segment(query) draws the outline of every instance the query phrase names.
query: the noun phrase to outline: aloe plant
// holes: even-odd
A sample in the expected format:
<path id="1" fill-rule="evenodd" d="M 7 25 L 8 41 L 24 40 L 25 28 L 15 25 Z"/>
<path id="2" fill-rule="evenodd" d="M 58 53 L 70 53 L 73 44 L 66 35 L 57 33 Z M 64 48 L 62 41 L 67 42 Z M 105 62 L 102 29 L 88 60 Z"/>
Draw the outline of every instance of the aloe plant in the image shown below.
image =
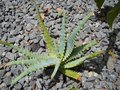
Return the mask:
<path id="1" fill-rule="evenodd" d="M 44 54 L 40 54 L 36 52 L 32 52 L 27 50 L 13 45 L 4 41 L 1 41 L 0 39 L 0 44 L 5 44 L 3 45 L 9 46 L 15 49 L 19 52 L 23 54 L 26 58 L 22 60 L 12 61 L 5 64 L 4 65 L 4 66 L 8 66 L 16 64 L 16 65 L 20 64 L 22 65 L 26 65 L 29 67 L 18 76 L 14 79 L 12 80 L 11 84 L 13 85 L 19 80 L 23 77 L 34 71 L 38 70 L 38 69 L 47 67 L 52 66 L 54 66 L 55 67 L 53 72 L 51 76 L 52 79 L 56 74 L 58 70 L 67 76 L 77 80 L 81 80 L 81 75 L 77 72 L 70 69 L 71 68 L 75 67 L 83 63 L 84 60 L 88 59 L 93 58 L 103 53 L 105 51 L 99 51 L 88 54 L 85 54 L 87 50 L 91 49 L 90 48 L 98 43 L 96 40 L 91 41 L 87 44 L 81 45 L 77 47 L 76 48 L 74 44 L 77 36 L 81 29 L 82 30 L 84 26 L 84 25 L 89 19 L 93 14 L 92 12 L 88 13 L 78 25 L 68 37 L 66 37 L 65 33 L 65 29 L 66 15 L 64 10 L 63 12 L 62 27 L 60 37 L 59 45 L 58 45 L 55 43 L 53 41 L 48 32 L 47 28 L 44 23 L 40 15 L 39 9 L 37 5 L 35 0 L 33 0 L 36 8 L 37 16 L 41 29 L 43 33 L 44 39 L 47 45 L 46 46 L 48 50 L 48 53 Z M 80 57 L 80 54 L 82 54 L 82 57 Z"/>

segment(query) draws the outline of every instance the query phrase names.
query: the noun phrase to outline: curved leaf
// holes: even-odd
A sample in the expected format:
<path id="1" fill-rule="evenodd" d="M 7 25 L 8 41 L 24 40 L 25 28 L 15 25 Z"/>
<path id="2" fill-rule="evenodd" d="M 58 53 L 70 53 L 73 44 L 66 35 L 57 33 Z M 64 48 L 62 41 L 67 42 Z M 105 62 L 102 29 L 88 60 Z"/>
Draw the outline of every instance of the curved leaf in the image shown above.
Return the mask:
<path id="1" fill-rule="evenodd" d="M 70 56 L 68 61 L 72 59 L 75 59 L 78 55 L 79 54 L 83 54 L 86 50 L 90 50 L 88 49 L 97 44 L 97 41 L 96 40 L 93 40 L 88 43 L 83 45 L 77 46 L 79 47 L 74 48 Z"/>
<path id="2" fill-rule="evenodd" d="M 5 64 L 5 66 L 8 66 L 16 64 L 19 65 L 31 65 L 35 63 L 35 59 L 25 59 L 27 60 L 22 60 L 12 61 Z"/>
<path id="3" fill-rule="evenodd" d="M 10 47 L 17 50 L 18 52 L 23 54 L 24 55 L 28 58 L 32 59 L 33 58 L 39 58 L 37 59 L 43 58 L 43 59 L 50 56 L 42 54 L 41 54 L 34 52 L 30 52 L 29 50 L 22 48 L 19 47 L 7 42 L 3 41 L 0 40 L 0 44 L 2 44 Z"/>
<path id="4" fill-rule="evenodd" d="M 101 7 L 103 4 L 105 0 L 94 0 L 99 10 L 100 8 L 101 10 Z"/>
<path id="5" fill-rule="evenodd" d="M 32 65 L 39 61 L 39 62 L 46 59 L 52 58 L 52 57 L 45 55 L 39 55 L 38 57 L 38 54 L 35 58 L 35 55 L 33 58 L 29 59 L 19 60 L 15 61 L 11 61 L 5 64 L 5 66 L 9 66 L 14 64 L 18 64 L 17 65 L 19 64 L 24 65 Z"/>
<path id="6" fill-rule="evenodd" d="M 11 82 L 12 86 L 14 84 L 23 77 L 32 72 L 37 70 L 38 69 L 46 67 L 53 65 L 55 65 L 55 62 L 59 59 L 49 58 L 51 59 L 41 60 L 41 62 L 37 62 L 34 64 L 30 66 L 29 67 L 28 69 L 23 72 L 13 80 L 12 79 L 12 84 Z"/>
<path id="7" fill-rule="evenodd" d="M 39 9 L 36 3 L 36 0 L 33 0 L 35 5 L 37 16 L 38 22 L 39 20 L 39 24 L 43 33 L 46 44 L 47 48 L 48 49 L 50 53 L 49 54 L 55 55 L 54 50 L 54 45 L 51 37 L 50 36 L 46 26 L 45 25 L 40 14 Z"/>
<path id="8" fill-rule="evenodd" d="M 5 46 L 9 46 L 14 49 L 15 49 L 20 53 L 21 53 L 26 56 L 29 57 L 31 57 L 33 54 L 33 52 L 31 52 L 26 49 L 21 48 L 14 45 L 10 43 L 3 41 L 0 40 L 0 44 L 7 45 Z"/>
<path id="9" fill-rule="evenodd" d="M 59 59 L 55 61 L 55 67 L 53 72 L 51 76 L 52 80 L 53 79 L 59 68 L 61 60 Z"/>
<path id="10" fill-rule="evenodd" d="M 120 12 L 120 0 L 119 1 L 107 14 L 107 21 L 110 27 L 112 28 L 112 25 L 115 19 Z"/>
<path id="11" fill-rule="evenodd" d="M 64 65 L 64 68 L 70 68 L 75 67 L 81 64 L 82 62 L 83 64 L 83 61 L 89 58 L 92 58 L 97 56 L 103 53 L 105 51 L 99 51 L 92 53 L 88 55 L 86 55 L 82 57 L 79 59 L 77 59 L 73 61 L 69 62 Z"/>
<path id="12" fill-rule="evenodd" d="M 65 12 L 64 10 L 62 22 L 62 27 L 60 36 L 60 40 L 59 51 L 60 57 L 62 60 L 64 52 L 65 48 L 65 20 L 66 14 L 65 16 Z"/>
<path id="13" fill-rule="evenodd" d="M 67 76 L 76 80 L 80 81 L 81 79 L 81 75 L 78 73 L 74 71 L 67 69 L 62 69 L 61 67 L 60 71 Z"/>
<path id="14" fill-rule="evenodd" d="M 74 47 L 75 40 L 77 35 L 82 28 L 83 30 L 83 27 L 90 17 L 91 16 L 94 14 L 90 12 L 87 16 L 84 17 L 82 21 L 81 20 L 78 26 L 77 26 L 69 36 L 67 42 L 66 50 L 65 55 L 63 60 L 65 60 L 71 53 Z"/>

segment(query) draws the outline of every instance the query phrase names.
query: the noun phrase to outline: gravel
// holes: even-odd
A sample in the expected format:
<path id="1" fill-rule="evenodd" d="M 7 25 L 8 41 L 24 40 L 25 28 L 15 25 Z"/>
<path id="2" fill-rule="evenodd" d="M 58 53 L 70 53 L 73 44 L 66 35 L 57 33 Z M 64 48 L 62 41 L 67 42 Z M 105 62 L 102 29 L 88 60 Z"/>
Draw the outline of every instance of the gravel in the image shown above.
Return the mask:
<path id="1" fill-rule="evenodd" d="M 9 58 L 7 59 L 15 60 L 16 58 L 16 54 L 10 53 L 12 52 L 7 52 L 5 57 Z"/>
<path id="2" fill-rule="evenodd" d="M 29 23 L 28 23 L 26 27 L 27 32 L 28 31 L 32 31 L 31 30 L 33 26 Z"/>
<path id="3" fill-rule="evenodd" d="M 0 77 L 4 77 L 2 76 L 6 73 L 5 72 L 4 70 L 0 70 Z"/>
<path id="4" fill-rule="evenodd" d="M 14 65 L 10 67 L 7 67 L 3 69 L 0 69 L 0 90 L 31 90 L 35 88 L 34 90 L 66 90 L 70 87 L 72 88 L 74 87 L 79 88 L 82 90 L 120 90 L 120 33 L 119 28 L 120 30 L 120 24 L 119 20 L 115 22 L 113 30 L 111 32 L 107 23 L 103 21 L 100 21 L 97 17 L 93 17 L 86 23 L 85 27 L 78 36 L 77 38 L 78 44 L 81 43 L 87 42 L 93 39 L 101 40 L 100 44 L 93 47 L 87 52 L 88 55 L 88 53 L 100 50 L 107 50 L 111 44 L 114 52 L 117 57 L 112 59 L 116 59 L 114 61 L 109 57 L 104 55 L 100 57 L 94 59 L 90 61 L 86 60 L 82 66 L 78 67 L 79 68 L 78 73 L 79 71 L 82 75 L 82 79 L 81 83 L 73 80 L 67 77 L 67 78 L 61 77 L 63 76 L 59 73 L 58 73 L 55 79 L 51 81 L 50 75 L 52 71 L 51 69 L 47 70 L 42 70 L 44 69 L 31 73 L 30 75 L 23 78 L 19 80 L 17 84 L 15 84 L 12 88 L 10 85 L 11 80 L 25 70 L 27 68 L 24 66 L 18 65 Z M 46 47 L 42 33 L 38 29 L 38 22 L 36 18 L 36 15 L 35 10 L 33 6 L 33 2 L 28 0 L 0 0 L 0 39 L 14 44 L 25 48 L 32 51 L 41 53 L 45 53 L 46 49 L 45 50 Z M 67 14 L 66 26 L 67 28 L 66 30 L 69 34 L 78 23 L 78 21 L 83 19 L 82 18 L 87 14 L 88 10 L 92 10 L 93 11 L 97 9 L 94 0 L 89 1 L 87 0 L 86 1 L 82 0 L 59 0 L 59 2 L 56 0 L 38 0 L 37 4 L 38 3 L 41 4 L 41 10 L 45 15 L 45 17 L 44 21 L 48 28 L 51 36 L 56 39 L 54 41 L 58 41 L 59 36 L 61 28 L 61 23 L 62 17 L 58 15 L 57 11 L 55 10 L 58 8 L 63 8 L 66 10 Z M 10 61 L 15 60 L 21 57 L 22 59 L 21 54 L 19 57 L 17 52 L 13 52 L 11 48 L 0 45 L 0 63 L 2 63 Z M 103 5 L 108 5 L 113 6 L 119 0 L 106 0 L 106 3 Z M 107 59 L 108 61 L 112 60 L 112 65 L 113 65 L 110 69 L 107 65 Z M 50 8 L 50 11 L 45 11 Z M 47 73 L 44 72 L 46 71 Z"/>

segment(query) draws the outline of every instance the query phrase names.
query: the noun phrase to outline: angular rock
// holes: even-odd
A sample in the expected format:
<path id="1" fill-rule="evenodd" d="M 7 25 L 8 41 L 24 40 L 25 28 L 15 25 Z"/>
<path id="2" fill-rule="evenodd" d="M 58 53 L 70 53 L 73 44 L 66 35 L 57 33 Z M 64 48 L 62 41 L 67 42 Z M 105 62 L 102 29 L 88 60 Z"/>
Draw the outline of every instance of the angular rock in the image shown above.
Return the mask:
<path id="1" fill-rule="evenodd" d="M 7 52 L 5 57 L 6 57 L 11 60 L 15 60 L 17 56 L 15 56 L 17 55 L 10 52 Z"/>
<path id="2" fill-rule="evenodd" d="M 33 26 L 32 24 L 28 23 L 26 27 L 27 32 L 28 31 L 32 30 Z"/>
<path id="3" fill-rule="evenodd" d="M 5 77 L 3 80 L 6 85 L 10 85 L 11 81 L 11 77 Z"/>
<path id="4" fill-rule="evenodd" d="M 2 76 L 6 73 L 5 72 L 4 70 L 0 70 L 0 77 L 4 77 Z"/>
<path id="5" fill-rule="evenodd" d="M 30 34 L 29 35 L 30 39 L 32 39 L 36 38 L 36 34 L 33 32 Z"/>
<path id="6" fill-rule="evenodd" d="M 14 88 L 18 90 L 20 90 L 22 87 L 23 86 L 19 83 L 15 85 Z"/>

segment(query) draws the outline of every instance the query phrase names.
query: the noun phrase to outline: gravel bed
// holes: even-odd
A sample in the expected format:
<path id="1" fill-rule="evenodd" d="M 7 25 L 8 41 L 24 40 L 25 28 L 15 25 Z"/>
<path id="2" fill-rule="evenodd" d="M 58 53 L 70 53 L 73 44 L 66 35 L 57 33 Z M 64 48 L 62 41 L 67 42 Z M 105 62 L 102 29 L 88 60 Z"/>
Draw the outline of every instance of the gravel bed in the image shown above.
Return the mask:
<path id="1" fill-rule="evenodd" d="M 86 23 L 84 28 L 81 32 L 77 38 L 77 42 L 76 45 L 81 44 L 84 42 L 87 42 L 93 39 L 101 40 L 101 43 L 91 48 L 87 53 L 88 53 L 99 50 L 106 50 L 106 54 L 93 59 L 94 60 L 86 60 L 82 65 L 77 68 L 77 71 L 81 73 L 82 75 L 82 81 L 80 82 L 75 81 L 63 75 L 59 72 L 58 73 L 52 81 L 50 78 L 50 76 L 53 70 L 52 68 L 43 69 L 32 73 L 18 81 L 18 83 L 13 86 L 10 85 L 11 80 L 21 73 L 22 71 L 26 69 L 26 66 L 16 65 L 10 66 L 12 67 L 7 67 L 4 69 L 0 69 L 0 90 L 67 90 L 71 87 L 71 90 L 76 90 L 77 88 L 81 90 L 120 90 L 120 14 L 117 18 L 113 26 L 113 30 L 110 29 L 108 25 L 104 20 L 100 20 L 103 16 L 100 14 L 90 18 L 90 20 Z M 47 52 L 43 38 L 42 32 L 39 31 L 38 20 L 37 22 L 36 15 L 34 5 L 32 1 L 33 0 L 0 0 L 0 39 L 4 41 L 6 41 L 18 46 L 23 47 L 34 52 L 45 53 Z M 59 0 L 59 2 L 56 1 L 58 0 L 38 0 L 38 4 L 40 5 L 41 11 L 44 15 L 45 17 L 44 21 L 48 28 L 51 35 L 54 39 L 56 42 L 59 38 L 59 36 L 61 28 L 61 21 L 62 17 L 58 15 L 57 10 L 57 8 L 65 9 L 67 13 L 67 22 L 66 26 L 67 28 L 66 30 L 68 34 L 72 31 L 73 28 L 77 25 L 79 20 L 80 20 L 86 15 L 88 11 L 97 11 L 97 9 L 93 0 Z M 21 54 L 16 52 L 16 50 L 12 49 L 12 48 L 1 45 L 0 46 L 0 64 L 10 61 L 18 59 L 20 60 L 22 58 Z M 118 1 L 119 0 L 106 0 L 104 6 L 108 5 L 110 6 L 114 6 Z M 114 58 L 107 53 L 108 49 L 113 51 L 116 57 Z M 106 12 L 105 10 L 104 13 Z"/>

